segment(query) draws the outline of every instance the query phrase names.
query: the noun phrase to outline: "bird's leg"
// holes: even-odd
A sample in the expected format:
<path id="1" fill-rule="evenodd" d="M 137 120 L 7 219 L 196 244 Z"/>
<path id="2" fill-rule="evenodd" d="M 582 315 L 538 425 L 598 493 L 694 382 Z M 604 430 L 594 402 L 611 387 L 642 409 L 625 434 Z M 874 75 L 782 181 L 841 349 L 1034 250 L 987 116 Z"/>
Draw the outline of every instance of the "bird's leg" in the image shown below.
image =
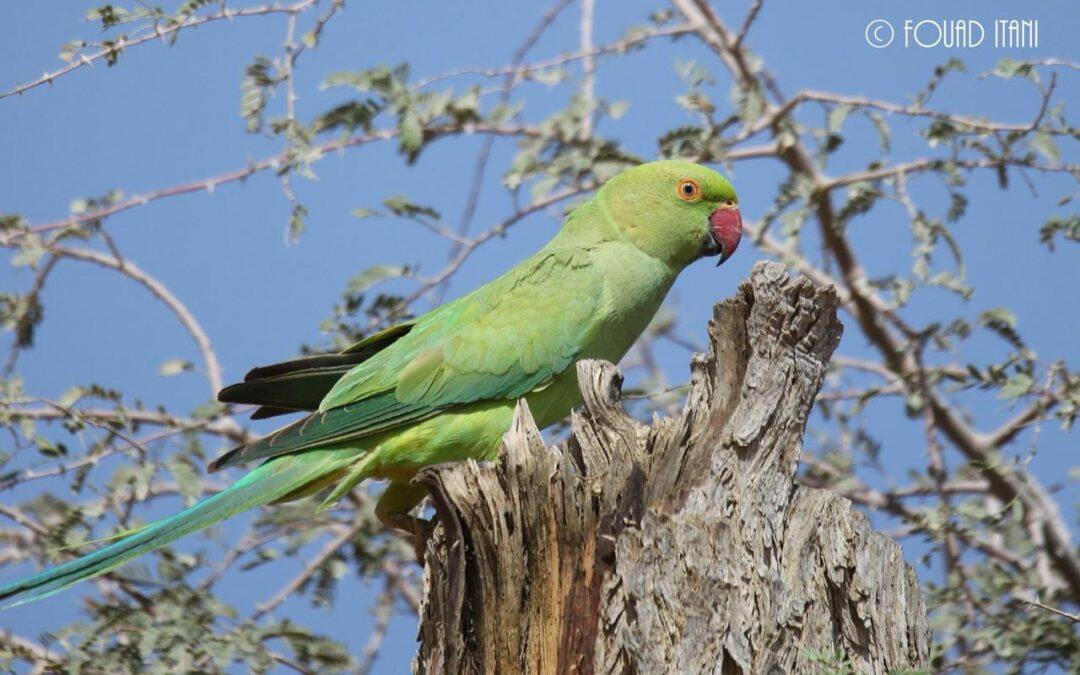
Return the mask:
<path id="1" fill-rule="evenodd" d="M 431 531 L 431 524 L 427 521 L 409 514 L 427 496 L 428 492 L 424 487 L 392 482 L 386 488 L 376 504 L 375 513 L 379 520 L 388 527 L 404 531 L 410 535 L 418 562 L 423 563 L 426 541 Z"/>

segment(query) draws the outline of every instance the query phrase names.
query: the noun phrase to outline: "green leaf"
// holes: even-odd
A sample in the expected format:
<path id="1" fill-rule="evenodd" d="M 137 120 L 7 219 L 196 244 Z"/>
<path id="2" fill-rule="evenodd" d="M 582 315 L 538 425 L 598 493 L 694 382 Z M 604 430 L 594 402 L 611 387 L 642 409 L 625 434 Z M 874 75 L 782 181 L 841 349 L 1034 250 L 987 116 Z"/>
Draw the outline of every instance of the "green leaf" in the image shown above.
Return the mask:
<path id="1" fill-rule="evenodd" d="M 1037 70 L 1032 63 L 1024 61 L 1007 58 L 1000 59 L 992 72 L 993 75 L 1004 79 L 1008 79 L 1017 76 L 1025 77 L 1035 82 L 1039 81 Z"/>
<path id="2" fill-rule="evenodd" d="M 1046 245 L 1050 251 L 1054 251 L 1055 239 L 1059 234 L 1065 241 L 1080 242 L 1080 215 L 1074 214 L 1066 217 L 1055 216 L 1048 219 L 1040 229 L 1040 242 Z"/>
<path id="3" fill-rule="evenodd" d="M 866 114 L 877 131 L 882 152 L 887 154 L 891 148 L 890 137 L 891 139 L 891 130 L 885 119 L 881 114 L 874 111 L 868 111 Z"/>
<path id="4" fill-rule="evenodd" d="M 364 219 L 378 217 L 382 217 L 383 215 L 380 211 L 373 209 L 362 207 L 358 207 L 351 210 L 351 215 L 359 219 Z"/>
<path id="5" fill-rule="evenodd" d="M 298 203 L 293 205 L 291 212 L 288 229 L 288 238 L 290 242 L 295 243 L 306 230 L 307 226 L 305 219 L 308 214 L 307 208 Z"/>
<path id="6" fill-rule="evenodd" d="M 367 268 L 349 280 L 345 291 L 347 295 L 358 295 L 364 293 L 375 285 L 389 279 L 407 276 L 409 272 L 409 266 L 399 265 L 382 264 Z"/>
<path id="7" fill-rule="evenodd" d="M 11 260 L 12 265 L 17 267 L 35 265 L 47 252 L 39 237 L 35 235 L 29 235 L 21 238 L 19 252 L 14 255 Z"/>
<path id="8" fill-rule="evenodd" d="M 102 25 L 102 30 L 107 30 L 127 20 L 131 17 L 131 13 L 124 8 L 116 5 L 107 4 L 87 11 L 86 18 L 89 21 L 100 20 Z"/>
<path id="9" fill-rule="evenodd" d="M 65 444 L 59 442 L 55 443 L 41 436 L 35 436 L 34 442 L 38 450 L 43 456 L 51 458 L 59 458 L 68 455 L 68 450 Z"/>
<path id="10" fill-rule="evenodd" d="M 557 67 L 542 69 L 529 72 L 529 79 L 545 85 L 552 86 L 556 85 L 563 81 L 566 77 L 565 71 L 561 68 Z"/>
<path id="11" fill-rule="evenodd" d="M 315 133 L 322 133 L 342 129 L 350 133 L 357 129 L 371 130 L 373 120 L 384 107 L 374 100 L 358 101 L 348 102 L 338 106 L 325 113 L 315 120 L 313 126 Z"/>
<path id="12" fill-rule="evenodd" d="M 674 68 L 679 78 L 690 88 L 696 88 L 703 85 L 711 85 L 715 84 L 715 80 L 708 69 L 693 60 L 683 60 L 676 57 Z"/>
<path id="13" fill-rule="evenodd" d="M 272 64 L 268 58 L 259 55 L 245 68 L 245 75 L 241 83 L 241 115 L 245 121 L 246 128 L 249 133 L 254 133 L 261 130 L 264 122 L 263 118 L 270 91 L 277 83 L 278 79 L 271 74 Z"/>
<path id="14" fill-rule="evenodd" d="M 766 101 L 758 86 L 744 91 L 737 95 L 737 104 L 740 120 L 746 125 L 750 125 L 757 121 L 762 115 L 766 105 Z"/>
<path id="15" fill-rule="evenodd" d="M 1004 78 L 1009 78 L 1014 76 L 1024 64 L 1022 61 L 1006 58 L 1002 58 L 997 63 L 993 71 L 994 75 Z"/>
<path id="16" fill-rule="evenodd" d="M 1007 400 L 1016 399 L 1029 393 L 1034 386 L 1034 382 L 1033 378 L 1025 373 L 1019 373 L 1007 381 L 1002 387 L 998 394 L 999 398 Z"/>
<path id="17" fill-rule="evenodd" d="M 1023 341 L 1016 329 L 1017 323 L 1017 318 L 1011 311 L 999 307 L 982 312 L 978 319 L 979 325 L 993 332 L 1013 346 L 1018 349 L 1022 349 L 1024 345 Z"/>
<path id="18" fill-rule="evenodd" d="M 0 214 L 0 232 L 17 231 L 26 231 L 27 227 L 26 221 L 19 214 Z"/>
<path id="19" fill-rule="evenodd" d="M 559 183 L 559 176 L 544 176 L 532 185 L 530 189 L 530 196 L 534 202 L 539 201 L 548 195 Z"/>
<path id="20" fill-rule="evenodd" d="M 193 363 L 187 360 L 178 358 L 168 360 L 164 362 L 159 366 L 158 371 L 159 375 L 167 377 L 174 376 L 193 369 Z"/>
<path id="21" fill-rule="evenodd" d="M 80 40 L 74 40 L 63 45 L 59 54 L 59 58 L 67 63 L 71 63 L 79 52 L 81 50 L 87 46 L 87 42 Z"/>
<path id="22" fill-rule="evenodd" d="M 409 218 L 428 218 L 432 220 L 439 220 L 442 216 L 437 210 L 429 206 L 419 204 L 412 202 L 409 198 L 404 195 L 394 195 L 384 200 L 383 204 L 394 216 Z"/>
<path id="23" fill-rule="evenodd" d="M 57 400 L 57 404 L 62 408 L 69 408 L 76 403 L 86 394 L 86 390 L 82 387 L 78 386 L 73 386 L 65 390 Z"/>
<path id="24" fill-rule="evenodd" d="M 980 316 L 980 324 L 985 325 L 998 324 L 1009 328 L 1010 329 L 1015 329 L 1017 325 L 1017 316 L 1011 311 L 1002 307 L 997 307 L 982 312 Z"/>
<path id="25" fill-rule="evenodd" d="M 830 132 L 835 133 L 839 133 L 842 129 L 843 125 L 853 108 L 849 105 L 844 103 L 834 106 L 827 116 L 827 127 Z"/>
<path id="26" fill-rule="evenodd" d="M 946 215 L 947 222 L 956 222 L 962 217 L 966 211 L 968 203 L 968 199 L 963 194 L 956 192 L 950 192 L 950 205 Z"/>
<path id="27" fill-rule="evenodd" d="M 629 102 L 622 100 L 614 101 L 607 104 L 607 114 L 611 119 L 618 120 L 624 116 L 629 107 Z"/>
<path id="28" fill-rule="evenodd" d="M 343 86 L 351 87 L 361 92 L 375 92 L 388 100 L 397 98 L 408 92 L 406 82 L 409 72 L 409 65 L 401 64 L 393 68 L 381 65 L 368 69 L 356 71 L 341 71 L 333 73 L 324 80 L 320 87 L 324 89 Z"/>
<path id="29" fill-rule="evenodd" d="M 190 458 L 179 455 L 173 455 L 166 461 L 166 466 L 179 485 L 181 493 L 184 497 L 187 504 L 194 502 L 202 493 L 202 487 L 198 470 L 193 465 Z"/>
<path id="30" fill-rule="evenodd" d="M 417 114 L 411 110 L 406 110 L 401 116 L 398 127 L 400 148 L 402 152 L 408 156 L 410 162 L 414 159 L 421 149 L 423 144 L 423 127 Z"/>
<path id="31" fill-rule="evenodd" d="M 1029 142 L 1030 147 L 1055 164 L 1060 161 L 1060 150 L 1049 133 L 1040 129 L 1034 134 Z"/>

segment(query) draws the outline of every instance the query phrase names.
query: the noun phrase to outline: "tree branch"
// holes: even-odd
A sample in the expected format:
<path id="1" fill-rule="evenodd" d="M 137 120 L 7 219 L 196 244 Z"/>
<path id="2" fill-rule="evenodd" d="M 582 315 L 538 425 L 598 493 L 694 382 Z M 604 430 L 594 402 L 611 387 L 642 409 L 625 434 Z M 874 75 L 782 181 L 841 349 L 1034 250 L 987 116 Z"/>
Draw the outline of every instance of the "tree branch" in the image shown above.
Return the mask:
<path id="1" fill-rule="evenodd" d="M 144 35 L 135 34 L 127 39 L 120 39 L 96 52 L 88 55 L 80 55 L 68 65 L 57 70 L 45 73 L 35 80 L 17 86 L 0 94 L 0 100 L 52 82 L 61 77 L 86 66 L 91 66 L 96 62 L 117 56 L 125 50 L 158 39 L 163 41 L 182 30 L 214 22 L 246 17 L 285 14 L 292 16 L 304 11 L 317 4 L 320 0 L 302 0 L 292 5 L 284 6 L 278 4 L 234 9 L 225 8 L 217 12 L 202 16 L 191 17 L 182 21 L 161 27 L 158 20 L 153 20 L 150 25 L 143 28 Z"/>
<path id="2" fill-rule="evenodd" d="M 93 263 L 106 268 L 115 270 L 142 285 L 171 310 L 195 342 L 203 361 L 207 378 L 211 392 L 211 398 L 216 398 L 217 393 L 223 386 L 221 367 L 209 338 L 204 329 L 187 307 L 159 280 L 151 276 L 129 260 L 106 254 L 90 249 L 53 245 L 50 249 L 54 255 Z"/>

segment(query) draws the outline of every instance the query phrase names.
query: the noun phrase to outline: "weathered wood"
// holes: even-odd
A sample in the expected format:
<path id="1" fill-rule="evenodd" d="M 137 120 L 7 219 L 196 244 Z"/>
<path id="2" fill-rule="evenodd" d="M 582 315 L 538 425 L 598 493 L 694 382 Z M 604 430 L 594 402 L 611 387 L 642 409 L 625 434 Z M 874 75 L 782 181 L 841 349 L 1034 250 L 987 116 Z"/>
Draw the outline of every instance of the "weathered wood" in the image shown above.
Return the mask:
<path id="1" fill-rule="evenodd" d="M 894 541 L 872 531 L 866 519 L 835 493 L 797 487 L 794 481 L 806 419 L 842 330 L 833 289 L 817 287 L 804 278 L 789 279 L 782 265 L 761 262 L 735 296 L 717 305 L 709 326 L 710 352 L 693 360 L 691 389 L 682 415 L 646 426 L 630 418 L 618 405 L 621 377 L 613 365 L 596 361 L 578 364 L 585 407 L 572 417 L 573 436 L 564 447 L 546 448 L 526 405 L 520 402 L 499 463 L 469 462 L 430 468 L 417 477 L 433 494 L 439 524 L 428 543 L 417 671 L 424 673 L 680 672 L 774 673 L 820 671 L 822 654 L 842 656 L 856 672 L 882 672 L 927 666 L 930 635 L 918 582 Z"/>

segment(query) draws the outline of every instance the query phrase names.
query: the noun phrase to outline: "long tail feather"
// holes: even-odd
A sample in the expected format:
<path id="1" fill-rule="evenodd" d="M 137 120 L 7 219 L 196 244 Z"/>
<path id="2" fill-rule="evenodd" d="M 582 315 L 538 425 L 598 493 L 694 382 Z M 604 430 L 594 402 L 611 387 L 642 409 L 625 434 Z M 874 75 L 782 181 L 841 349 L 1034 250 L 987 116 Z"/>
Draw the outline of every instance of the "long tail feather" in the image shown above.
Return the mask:
<path id="1" fill-rule="evenodd" d="M 13 606 L 47 597 L 83 580 L 105 573 L 138 556 L 162 547 L 186 535 L 206 528 L 222 520 L 254 507 L 272 502 L 330 472 L 336 472 L 357 459 L 354 453 L 342 450 L 315 450 L 304 453 L 277 458 L 260 466 L 223 491 L 204 500 L 181 512 L 153 523 L 108 546 L 70 561 L 45 570 L 33 576 L 0 588 L 0 601 L 22 596 Z"/>

